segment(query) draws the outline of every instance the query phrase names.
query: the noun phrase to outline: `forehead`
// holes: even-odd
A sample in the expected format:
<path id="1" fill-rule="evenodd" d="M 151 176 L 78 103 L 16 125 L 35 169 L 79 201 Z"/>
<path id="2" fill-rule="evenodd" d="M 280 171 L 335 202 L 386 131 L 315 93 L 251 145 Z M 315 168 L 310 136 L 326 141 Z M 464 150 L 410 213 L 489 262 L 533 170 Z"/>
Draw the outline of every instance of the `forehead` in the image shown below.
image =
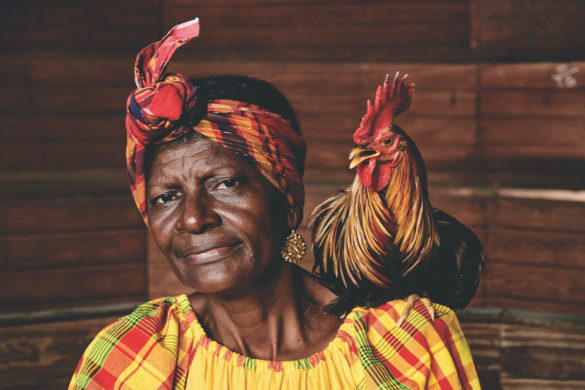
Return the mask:
<path id="1" fill-rule="evenodd" d="M 187 174 L 191 175 L 195 173 L 217 168 L 227 167 L 245 171 L 253 175 L 260 174 L 241 158 L 214 142 L 206 138 L 200 138 L 189 142 L 176 144 L 164 145 L 154 154 L 150 171 L 150 178 L 154 178 L 162 174 Z"/>

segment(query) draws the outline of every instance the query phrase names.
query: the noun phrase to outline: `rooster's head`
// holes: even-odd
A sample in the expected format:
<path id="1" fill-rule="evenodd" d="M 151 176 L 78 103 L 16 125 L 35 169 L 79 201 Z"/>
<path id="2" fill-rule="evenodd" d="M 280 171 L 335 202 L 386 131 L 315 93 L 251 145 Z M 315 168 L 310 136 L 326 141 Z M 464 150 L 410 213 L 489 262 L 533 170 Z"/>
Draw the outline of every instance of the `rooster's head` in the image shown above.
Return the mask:
<path id="1" fill-rule="evenodd" d="M 363 184 L 375 191 L 379 191 L 388 185 L 392 169 L 400 163 L 403 154 L 407 146 L 408 139 L 400 128 L 393 124 L 394 117 L 407 110 L 411 103 L 411 97 L 414 90 L 414 84 L 405 84 L 406 74 L 400 78 L 397 72 L 392 82 L 387 74 L 383 84 L 377 88 L 374 104 L 368 99 L 367 106 L 367 111 L 353 137 L 356 147 L 350 152 L 350 169 L 357 167 L 357 172 Z"/>

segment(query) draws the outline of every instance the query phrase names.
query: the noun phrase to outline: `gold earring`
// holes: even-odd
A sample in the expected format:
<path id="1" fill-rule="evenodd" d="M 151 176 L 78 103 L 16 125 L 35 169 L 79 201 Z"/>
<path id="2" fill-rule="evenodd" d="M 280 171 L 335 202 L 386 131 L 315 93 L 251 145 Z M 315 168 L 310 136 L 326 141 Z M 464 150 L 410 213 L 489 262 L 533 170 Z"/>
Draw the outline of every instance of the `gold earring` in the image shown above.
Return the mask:
<path id="1" fill-rule="evenodd" d="M 300 263 L 306 252 L 306 243 L 302 235 L 296 233 L 294 228 L 289 235 L 283 243 L 281 250 L 281 254 L 283 259 L 287 262 L 294 264 Z"/>

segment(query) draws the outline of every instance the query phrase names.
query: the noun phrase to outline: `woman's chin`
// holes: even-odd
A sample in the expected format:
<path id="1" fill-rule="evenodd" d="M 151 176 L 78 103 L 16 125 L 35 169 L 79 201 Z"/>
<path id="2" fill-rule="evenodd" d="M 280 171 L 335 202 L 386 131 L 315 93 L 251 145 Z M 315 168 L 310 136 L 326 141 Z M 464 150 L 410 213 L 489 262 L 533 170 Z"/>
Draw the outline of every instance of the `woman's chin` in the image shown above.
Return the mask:
<path id="1" fill-rule="evenodd" d="M 200 293 L 219 293 L 249 287 L 255 278 L 257 272 L 253 272 L 254 267 L 246 266 L 246 261 L 239 262 L 232 259 L 221 259 L 211 262 L 194 265 L 184 262 L 172 267 L 177 277 L 182 283 Z"/>

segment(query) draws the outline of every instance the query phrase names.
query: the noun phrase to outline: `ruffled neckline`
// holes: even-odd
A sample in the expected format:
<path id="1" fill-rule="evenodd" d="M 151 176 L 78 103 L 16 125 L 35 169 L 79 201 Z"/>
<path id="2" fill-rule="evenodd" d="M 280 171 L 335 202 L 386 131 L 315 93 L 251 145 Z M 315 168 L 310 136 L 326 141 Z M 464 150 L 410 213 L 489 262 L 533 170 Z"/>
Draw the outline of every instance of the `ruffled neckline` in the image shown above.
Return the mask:
<path id="1" fill-rule="evenodd" d="M 311 369 L 319 362 L 325 360 L 329 357 L 341 354 L 347 356 L 354 345 L 355 331 L 353 320 L 354 314 L 361 309 L 357 306 L 348 314 L 339 328 L 335 336 L 328 344 L 325 348 L 310 355 L 304 358 L 292 360 L 273 361 L 246 356 L 234 351 L 212 339 L 208 336 L 200 323 L 187 295 L 182 293 L 181 295 L 176 296 L 178 306 L 183 316 L 182 320 L 184 328 L 188 328 L 192 331 L 194 341 L 209 350 L 218 356 L 223 356 L 228 360 L 239 366 L 244 365 L 249 365 L 257 367 L 265 367 L 279 370 L 282 369 Z"/>

